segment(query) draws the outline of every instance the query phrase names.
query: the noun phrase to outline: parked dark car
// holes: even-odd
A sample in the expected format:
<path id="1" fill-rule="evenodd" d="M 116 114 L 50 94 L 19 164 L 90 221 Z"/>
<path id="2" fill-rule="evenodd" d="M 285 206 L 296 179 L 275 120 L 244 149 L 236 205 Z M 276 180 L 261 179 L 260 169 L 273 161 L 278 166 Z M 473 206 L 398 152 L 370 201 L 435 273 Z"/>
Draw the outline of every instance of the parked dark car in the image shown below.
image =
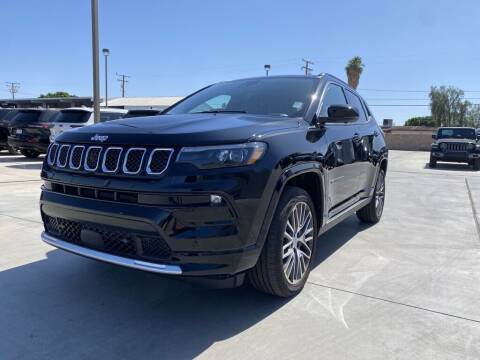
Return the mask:
<path id="1" fill-rule="evenodd" d="M 141 117 L 151 116 L 160 115 L 162 112 L 162 110 L 150 109 L 133 109 L 128 111 L 124 118 Z"/>
<path id="2" fill-rule="evenodd" d="M 50 129 L 53 121 L 58 112 L 57 110 L 43 109 L 20 109 L 16 115 L 11 119 L 8 141 L 8 145 L 16 149 L 19 149 L 22 154 L 29 158 L 36 158 L 41 154 L 46 152 L 50 142 Z"/>
<path id="3" fill-rule="evenodd" d="M 17 154 L 17 150 L 16 150 L 8 145 L 8 139 L 10 123 L 11 119 L 16 115 L 17 111 L 16 109 L 6 108 L 4 109 L 0 109 L 0 150 L 8 150 L 10 154 Z"/>
<path id="4" fill-rule="evenodd" d="M 41 175 L 44 181 L 40 203 L 45 230 L 42 237 L 45 242 L 62 249 L 91 258 L 137 269 L 210 282 L 218 286 L 239 286 L 246 276 L 258 290 L 284 297 L 294 295 L 302 289 L 312 267 L 318 235 L 355 213 L 362 222 L 377 223 L 383 212 L 388 154 L 383 134 L 364 100 L 344 82 L 330 75 L 316 76 L 288 76 L 253 78 L 219 83 L 202 89 L 169 108 L 162 116 L 136 119 L 123 119 L 87 127 L 61 134 L 51 146 L 44 162 Z"/>
<path id="5" fill-rule="evenodd" d="M 477 142 L 479 137 L 474 128 L 462 127 L 443 127 L 438 129 L 437 135 L 431 135 L 435 141 L 431 147 L 429 166 L 434 169 L 437 165 L 437 161 L 448 162 L 467 163 L 472 166 L 474 170 L 480 170 L 480 146 Z"/>

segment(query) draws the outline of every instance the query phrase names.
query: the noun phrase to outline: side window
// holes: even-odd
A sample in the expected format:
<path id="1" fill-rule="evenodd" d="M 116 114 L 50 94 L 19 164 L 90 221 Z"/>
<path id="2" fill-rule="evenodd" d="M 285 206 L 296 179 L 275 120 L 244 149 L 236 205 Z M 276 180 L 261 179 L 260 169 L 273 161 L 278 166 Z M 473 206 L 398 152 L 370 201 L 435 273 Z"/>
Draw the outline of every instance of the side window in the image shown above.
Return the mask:
<path id="1" fill-rule="evenodd" d="M 359 113 L 359 122 L 366 122 L 367 120 L 363 106 L 361 101 L 359 97 L 347 90 L 346 92 L 347 100 L 348 98 L 348 103 L 353 106 L 356 107 Z"/>
<path id="2" fill-rule="evenodd" d="M 328 107 L 331 105 L 347 105 L 347 103 L 342 87 L 334 84 L 329 84 L 323 99 L 320 115 L 322 117 L 328 116 Z"/>

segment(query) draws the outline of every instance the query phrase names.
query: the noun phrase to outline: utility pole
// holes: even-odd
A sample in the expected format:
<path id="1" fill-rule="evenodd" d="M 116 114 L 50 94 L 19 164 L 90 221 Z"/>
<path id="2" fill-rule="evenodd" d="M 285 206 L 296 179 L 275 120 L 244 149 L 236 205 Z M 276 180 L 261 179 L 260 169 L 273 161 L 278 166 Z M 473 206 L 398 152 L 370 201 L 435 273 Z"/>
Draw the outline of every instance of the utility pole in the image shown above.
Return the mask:
<path id="1" fill-rule="evenodd" d="M 99 45 L 98 22 L 98 0 L 91 0 L 92 41 L 92 50 L 93 72 L 93 83 L 94 117 L 94 122 L 96 123 L 100 122 L 100 93 L 99 70 Z"/>
<path id="2" fill-rule="evenodd" d="M 305 70 L 305 73 L 306 77 L 309 73 L 309 72 L 313 70 L 313 68 L 310 68 L 309 65 L 313 65 L 315 63 L 309 60 L 303 59 L 301 60 L 306 64 L 300 68 Z"/>
<path id="3" fill-rule="evenodd" d="M 6 82 L 6 87 L 7 85 L 8 90 L 12 95 L 12 100 L 15 100 L 15 93 L 17 93 L 20 87 L 20 83 L 14 82 Z"/>
<path id="4" fill-rule="evenodd" d="M 108 107 L 108 57 L 110 53 L 109 49 L 105 48 L 103 48 L 102 51 L 104 55 L 105 61 L 105 107 L 109 108 Z"/>
<path id="5" fill-rule="evenodd" d="M 122 98 L 125 97 L 125 86 L 127 82 L 128 84 L 128 80 L 125 79 L 131 77 L 129 76 L 124 74 L 120 74 L 116 73 L 117 79 L 121 84 L 121 88 Z"/>
<path id="6" fill-rule="evenodd" d="M 271 66 L 270 64 L 266 64 L 265 63 L 264 68 L 266 75 L 267 78 L 269 75 L 269 71 L 271 70 Z"/>

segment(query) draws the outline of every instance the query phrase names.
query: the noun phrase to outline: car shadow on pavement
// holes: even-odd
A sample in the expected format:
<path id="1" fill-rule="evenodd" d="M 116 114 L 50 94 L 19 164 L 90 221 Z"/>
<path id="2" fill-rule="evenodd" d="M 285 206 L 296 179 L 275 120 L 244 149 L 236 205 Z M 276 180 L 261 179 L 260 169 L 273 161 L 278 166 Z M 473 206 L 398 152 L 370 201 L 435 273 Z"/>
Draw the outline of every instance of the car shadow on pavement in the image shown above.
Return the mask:
<path id="1" fill-rule="evenodd" d="M 465 163 L 466 164 L 460 163 L 441 163 L 437 162 L 437 166 L 435 168 L 431 168 L 428 163 L 425 164 L 424 169 L 435 170 L 442 170 L 461 171 L 470 171 L 475 172 L 472 168 L 472 167 Z"/>
<path id="2" fill-rule="evenodd" d="M 44 157 L 42 156 L 41 156 L 37 158 L 28 158 L 22 155 L 9 155 L 7 156 L 1 156 L 0 159 L 0 163 L 6 163 L 25 162 L 35 162 L 39 163 L 43 162 Z"/>
<path id="3" fill-rule="evenodd" d="M 18 169 L 35 170 L 41 170 L 42 166 L 42 165 L 41 161 L 40 163 L 28 163 L 24 164 L 8 165 L 5 167 L 10 168 Z"/>
<path id="4" fill-rule="evenodd" d="M 3 358 L 59 358 L 146 359 L 195 358 L 214 344 L 238 335 L 274 313 L 291 300 L 278 298 L 257 292 L 248 285 L 234 289 L 215 290 L 148 273 L 115 266 L 87 259 L 58 250 L 47 252 L 47 258 L 0 272 L 0 318 L 2 322 L 0 329 L 0 352 Z M 366 227 L 353 217 L 319 237 L 315 267 Z"/>

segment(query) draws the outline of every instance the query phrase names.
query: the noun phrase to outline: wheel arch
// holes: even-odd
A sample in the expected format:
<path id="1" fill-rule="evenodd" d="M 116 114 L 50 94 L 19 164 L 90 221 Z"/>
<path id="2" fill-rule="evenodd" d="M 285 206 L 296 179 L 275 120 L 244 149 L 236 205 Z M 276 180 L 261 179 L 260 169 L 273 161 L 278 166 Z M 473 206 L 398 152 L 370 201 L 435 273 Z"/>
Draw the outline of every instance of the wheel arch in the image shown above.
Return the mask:
<path id="1" fill-rule="evenodd" d="M 284 191 L 286 186 L 297 186 L 305 190 L 311 197 L 315 205 L 315 209 L 318 229 L 322 227 L 324 222 L 323 219 L 325 212 L 325 185 L 323 167 L 317 162 L 311 162 L 294 165 L 284 170 L 279 177 L 270 200 L 270 204 L 257 239 L 257 247 L 263 247 L 273 218 L 277 209 L 280 198 Z"/>

